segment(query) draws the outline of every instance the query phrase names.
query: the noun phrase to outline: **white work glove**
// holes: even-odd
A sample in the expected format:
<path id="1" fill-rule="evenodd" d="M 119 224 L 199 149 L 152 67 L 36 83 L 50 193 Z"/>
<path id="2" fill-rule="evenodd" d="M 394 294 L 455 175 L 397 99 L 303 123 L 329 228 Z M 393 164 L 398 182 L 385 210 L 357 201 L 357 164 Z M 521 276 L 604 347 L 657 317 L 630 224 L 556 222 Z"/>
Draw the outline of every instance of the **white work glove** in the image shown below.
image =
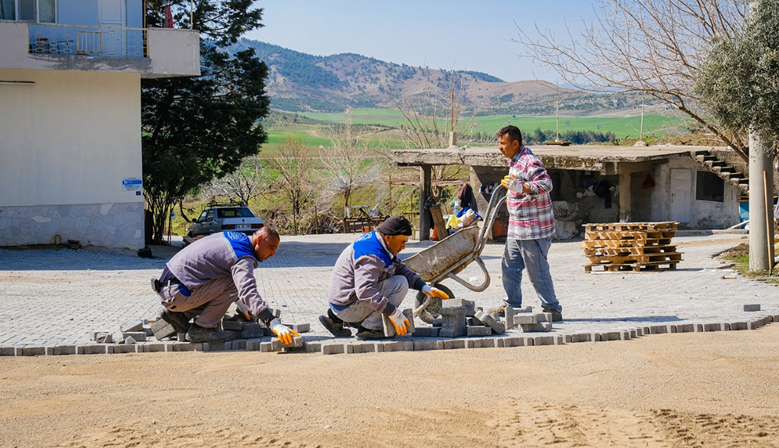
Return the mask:
<path id="1" fill-rule="evenodd" d="M 505 187 L 508 190 L 517 193 L 523 193 L 524 187 L 524 183 L 520 182 L 513 173 L 505 176 L 501 182 L 501 185 Z"/>
<path id="2" fill-rule="evenodd" d="M 269 325 L 270 329 L 274 332 L 282 343 L 286 345 L 291 345 L 293 342 L 293 336 L 300 336 L 297 332 L 282 324 L 278 319 L 279 318 L 274 318 Z"/>
<path id="3" fill-rule="evenodd" d="M 442 300 L 448 300 L 450 297 L 443 291 L 437 288 L 432 287 L 426 284 L 421 291 L 428 296 L 433 297 L 439 298 Z"/>
<path id="4" fill-rule="evenodd" d="M 404 314 L 400 311 L 397 307 L 389 317 L 390 321 L 392 322 L 395 328 L 396 333 L 401 336 L 406 334 L 408 330 L 409 322 L 406 318 Z"/>

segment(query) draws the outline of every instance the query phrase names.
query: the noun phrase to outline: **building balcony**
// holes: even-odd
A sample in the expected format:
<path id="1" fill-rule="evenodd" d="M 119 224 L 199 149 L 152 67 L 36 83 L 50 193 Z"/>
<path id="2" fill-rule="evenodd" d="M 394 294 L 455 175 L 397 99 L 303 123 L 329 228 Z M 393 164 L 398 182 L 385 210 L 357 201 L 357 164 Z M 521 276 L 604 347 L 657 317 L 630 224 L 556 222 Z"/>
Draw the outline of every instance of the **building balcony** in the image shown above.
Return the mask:
<path id="1" fill-rule="evenodd" d="M 0 21 L 0 68 L 18 69 L 97 71 L 128 73 L 140 73 L 143 78 L 200 76 L 199 35 L 198 31 L 166 28 L 132 28 L 32 23 L 12 21 Z"/>

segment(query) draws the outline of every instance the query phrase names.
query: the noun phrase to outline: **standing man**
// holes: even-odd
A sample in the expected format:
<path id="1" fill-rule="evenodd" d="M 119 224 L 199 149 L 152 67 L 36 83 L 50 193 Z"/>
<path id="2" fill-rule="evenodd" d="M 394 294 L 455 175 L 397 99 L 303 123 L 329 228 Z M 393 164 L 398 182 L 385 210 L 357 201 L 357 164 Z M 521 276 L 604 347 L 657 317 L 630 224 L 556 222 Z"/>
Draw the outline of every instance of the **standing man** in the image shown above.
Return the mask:
<path id="1" fill-rule="evenodd" d="M 366 233 L 344 250 L 338 259 L 334 267 L 327 295 L 329 306 L 326 314 L 319 317 L 320 322 L 332 334 L 337 337 L 351 337 L 351 330 L 344 328 L 344 322 L 359 325 L 356 336 L 360 339 L 384 339 L 382 315 L 387 316 L 393 324 L 398 335 L 406 334 L 409 322 L 399 308 L 410 287 L 421 291 L 427 295 L 445 300 L 449 298 L 446 293 L 425 283 L 421 278 L 396 257 L 403 250 L 412 232 L 411 226 L 407 219 L 401 216 L 392 216 L 384 221 L 376 230 Z"/>
<path id="2" fill-rule="evenodd" d="M 258 264 L 275 255 L 280 243 L 279 234 L 267 225 L 250 236 L 238 232 L 228 231 L 211 235 L 197 241 L 180 251 L 168 262 L 159 279 L 152 278 L 152 287 L 158 294 L 164 307 L 160 317 L 171 325 L 179 332 L 186 332 L 186 339 L 191 342 L 223 342 L 233 339 L 233 333 L 216 329 L 232 302 L 240 300 L 250 315 L 265 323 L 285 344 L 291 343 L 293 335 L 299 335 L 282 324 L 274 316 L 258 292 L 254 271 Z M 189 320 L 195 318 L 191 326 Z"/>
<path id="3" fill-rule="evenodd" d="M 506 203 L 509 213 L 508 234 L 502 264 L 502 279 L 507 298 L 502 308 L 505 312 L 505 306 L 522 307 L 522 294 L 521 287 L 522 273 L 526 268 L 532 284 L 541 302 L 543 311 L 552 313 L 553 321 L 562 321 L 562 308 L 556 297 L 547 259 L 554 231 L 554 220 L 552 204 L 549 193 L 553 187 L 551 179 L 540 159 L 522 144 L 522 133 L 516 126 L 510 125 L 502 128 L 496 133 L 501 153 L 509 160 L 510 170 L 501 183 L 508 190 Z"/>

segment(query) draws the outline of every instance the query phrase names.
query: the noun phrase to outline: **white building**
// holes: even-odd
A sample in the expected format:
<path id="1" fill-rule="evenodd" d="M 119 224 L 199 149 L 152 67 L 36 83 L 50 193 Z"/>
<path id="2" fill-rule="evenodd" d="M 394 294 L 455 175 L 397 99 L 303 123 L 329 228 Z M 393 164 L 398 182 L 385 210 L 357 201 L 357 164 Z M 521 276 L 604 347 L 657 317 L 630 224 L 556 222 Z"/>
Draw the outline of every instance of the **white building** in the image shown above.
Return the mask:
<path id="1" fill-rule="evenodd" d="M 144 28 L 143 0 L 0 0 L 0 246 L 51 244 L 58 238 L 62 241 L 77 240 L 83 245 L 136 249 L 144 247 L 144 208 L 140 182 L 142 177 L 141 126 L 141 78 L 200 76 L 199 33 L 193 30 Z"/>

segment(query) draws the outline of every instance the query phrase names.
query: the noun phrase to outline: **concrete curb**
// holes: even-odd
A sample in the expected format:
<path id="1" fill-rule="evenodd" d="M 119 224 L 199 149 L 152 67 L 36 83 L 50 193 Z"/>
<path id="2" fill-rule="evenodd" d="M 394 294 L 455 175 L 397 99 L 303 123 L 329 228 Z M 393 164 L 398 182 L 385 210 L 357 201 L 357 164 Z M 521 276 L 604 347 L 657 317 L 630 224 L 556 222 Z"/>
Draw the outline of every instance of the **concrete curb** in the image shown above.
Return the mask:
<path id="1" fill-rule="evenodd" d="M 779 315 L 770 315 L 755 319 L 718 322 L 646 325 L 614 331 L 563 334 L 545 333 L 525 333 L 510 331 L 503 335 L 480 337 L 442 338 L 438 337 L 400 337 L 390 340 L 376 342 L 317 336 L 305 336 L 292 347 L 283 347 L 277 339 L 268 337 L 249 339 L 240 339 L 218 344 L 179 342 L 174 341 L 154 342 L 145 342 L 134 344 L 94 343 L 75 345 L 50 345 L 0 346 L 0 356 L 39 356 L 171 352 L 194 351 L 210 352 L 221 351 L 298 352 L 306 353 L 335 354 L 374 353 L 380 352 L 519 347 L 553 345 L 588 342 L 624 341 L 648 335 L 699 332 L 754 330 L 773 322 L 779 322 Z"/>

